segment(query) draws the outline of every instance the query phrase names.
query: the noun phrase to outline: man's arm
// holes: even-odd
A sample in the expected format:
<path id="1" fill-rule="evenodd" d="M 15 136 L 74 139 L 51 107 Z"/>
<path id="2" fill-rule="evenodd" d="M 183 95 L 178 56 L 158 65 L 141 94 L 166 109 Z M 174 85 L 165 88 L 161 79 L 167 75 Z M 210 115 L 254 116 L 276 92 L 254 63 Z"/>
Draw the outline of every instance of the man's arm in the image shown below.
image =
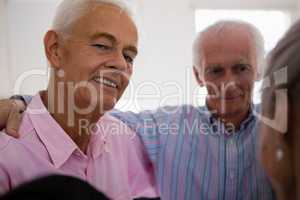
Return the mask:
<path id="1" fill-rule="evenodd" d="M 0 100 L 0 130 L 5 129 L 8 134 L 13 137 L 17 137 L 19 136 L 18 131 L 22 118 L 22 114 L 26 107 L 24 101 L 16 99 L 7 99 L 3 100 Z"/>
<path id="2" fill-rule="evenodd" d="M 143 111 L 138 113 L 130 112 L 122 112 L 118 110 L 114 110 L 110 113 L 112 115 L 120 120 L 132 129 L 138 135 L 142 142 L 145 147 L 147 153 L 153 163 L 155 164 L 158 158 L 161 148 L 163 144 L 163 140 L 164 136 L 168 135 L 172 130 L 172 124 L 178 123 L 177 119 L 180 115 L 180 109 L 182 108 L 175 106 L 177 107 L 162 107 L 156 110 L 152 111 Z"/>
<path id="3" fill-rule="evenodd" d="M 111 114 L 122 121 L 126 124 L 137 133 L 140 138 L 142 142 L 145 146 L 148 154 L 151 159 L 151 161 L 155 162 L 159 153 L 160 148 L 161 144 L 161 135 L 166 135 L 170 130 L 168 126 L 170 122 L 177 118 L 180 114 L 178 111 L 180 107 L 163 107 L 153 111 L 144 111 L 139 113 L 127 112 L 123 112 L 116 110 L 112 111 Z M 32 96 L 22 96 L 23 100 L 4 100 L 0 101 L 0 129 L 6 128 L 6 131 L 10 136 L 15 137 L 19 137 L 18 130 L 22 119 L 22 115 L 21 111 L 25 110 L 25 106 L 32 100 Z"/>

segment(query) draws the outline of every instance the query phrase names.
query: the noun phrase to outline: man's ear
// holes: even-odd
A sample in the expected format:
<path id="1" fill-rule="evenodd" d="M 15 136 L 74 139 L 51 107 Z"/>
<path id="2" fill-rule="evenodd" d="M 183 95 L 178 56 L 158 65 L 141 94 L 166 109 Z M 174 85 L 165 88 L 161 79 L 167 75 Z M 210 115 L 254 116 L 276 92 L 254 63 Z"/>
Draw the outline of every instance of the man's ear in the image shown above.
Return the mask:
<path id="1" fill-rule="evenodd" d="M 60 61 L 61 63 L 59 48 L 59 38 L 58 34 L 54 31 L 51 30 L 47 32 L 44 38 L 44 45 L 45 51 L 47 58 L 50 63 L 52 67 L 59 69 L 61 65 Z"/>
<path id="2" fill-rule="evenodd" d="M 196 79 L 196 80 L 200 87 L 203 87 L 204 85 L 202 79 L 201 81 L 201 77 L 199 71 L 196 66 L 193 66 L 193 69 L 194 75 Z"/>

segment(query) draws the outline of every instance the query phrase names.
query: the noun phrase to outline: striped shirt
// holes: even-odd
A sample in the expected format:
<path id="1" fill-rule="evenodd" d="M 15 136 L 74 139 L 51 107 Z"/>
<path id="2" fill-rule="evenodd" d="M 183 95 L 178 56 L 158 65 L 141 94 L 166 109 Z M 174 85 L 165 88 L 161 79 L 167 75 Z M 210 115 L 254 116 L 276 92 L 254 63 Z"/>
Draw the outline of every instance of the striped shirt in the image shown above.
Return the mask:
<path id="1" fill-rule="evenodd" d="M 156 174 L 156 180 L 162 200 L 192 200 L 196 199 L 211 200 L 264 200 L 275 199 L 270 183 L 257 158 L 257 151 L 258 121 L 254 113 L 258 111 L 258 106 L 254 106 L 247 119 L 242 122 L 240 129 L 231 134 L 225 129 L 223 124 L 213 118 L 207 107 L 179 106 L 175 107 L 164 107 L 154 111 L 145 111 L 140 113 L 113 111 L 111 114 L 120 119 L 137 132 L 146 148 L 149 156 L 154 166 Z"/>

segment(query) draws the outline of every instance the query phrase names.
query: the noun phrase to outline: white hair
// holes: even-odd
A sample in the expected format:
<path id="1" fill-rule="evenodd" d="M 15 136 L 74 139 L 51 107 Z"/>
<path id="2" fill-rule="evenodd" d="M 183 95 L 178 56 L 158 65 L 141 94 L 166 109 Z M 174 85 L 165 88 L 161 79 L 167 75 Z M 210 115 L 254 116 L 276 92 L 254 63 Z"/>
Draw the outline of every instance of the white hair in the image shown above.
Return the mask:
<path id="1" fill-rule="evenodd" d="M 264 64 L 265 64 L 264 60 L 265 54 L 264 40 L 262 35 L 260 31 L 253 25 L 249 23 L 243 21 L 235 20 L 221 20 L 223 21 L 219 21 L 212 25 L 207 28 L 198 34 L 194 42 L 193 47 L 193 63 L 196 67 L 201 61 L 202 42 L 205 38 L 205 35 L 217 33 L 219 35 L 224 33 L 224 30 L 232 29 L 237 28 L 244 28 L 248 31 L 252 38 L 252 40 L 255 44 L 255 50 L 257 62 L 257 67 L 260 74 L 262 69 Z"/>
<path id="2" fill-rule="evenodd" d="M 56 11 L 56 12 L 52 26 L 52 29 L 66 35 L 71 28 L 74 23 L 88 12 L 91 5 L 91 3 L 104 4 L 110 4 L 119 8 L 133 19 L 133 11 L 132 6 L 128 0 L 63 0 L 59 5 Z"/>

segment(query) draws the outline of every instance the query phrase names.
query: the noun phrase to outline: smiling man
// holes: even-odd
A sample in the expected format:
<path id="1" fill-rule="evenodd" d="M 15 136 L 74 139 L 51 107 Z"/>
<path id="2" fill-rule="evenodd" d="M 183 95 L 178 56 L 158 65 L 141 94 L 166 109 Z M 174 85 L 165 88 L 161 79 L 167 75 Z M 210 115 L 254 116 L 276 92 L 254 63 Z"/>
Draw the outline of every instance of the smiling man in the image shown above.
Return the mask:
<path id="1" fill-rule="evenodd" d="M 208 92 L 207 103 L 209 110 L 214 112 L 217 118 L 226 123 L 232 123 L 238 130 L 242 121 L 246 118 L 249 113 L 252 102 L 252 93 L 255 81 L 259 79 L 258 65 L 262 58 L 260 57 L 263 53 L 263 47 L 256 45 L 261 45 L 259 32 L 255 32 L 250 25 L 234 22 L 226 24 L 219 23 L 219 24 L 209 28 L 198 37 L 194 45 L 194 70 L 196 79 L 200 85 L 206 86 Z"/>
<path id="2" fill-rule="evenodd" d="M 20 139 L 16 140 L 1 133 L 0 146 L 0 193 L 7 192 L 22 184 L 37 178 L 55 174 L 61 174 L 76 177 L 86 181 L 112 199 L 132 199 L 138 197 L 156 197 L 156 192 L 153 183 L 153 174 L 151 166 L 142 154 L 140 142 L 131 130 L 123 123 L 105 112 L 112 109 L 123 93 L 129 82 L 132 72 L 133 62 L 137 53 L 138 37 L 137 29 L 128 9 L 120 2 L 111 0 L 65 0 L 61 4 L 57 12 L 52 29 L 45 34 L 44 41 L 45 52 L 51 67 L 50 83 L 47 89 L 38 93 L 32 100 L 25 112 L 20 128 Z M 82 127 L 83 120 L 87 127 Z"/>

